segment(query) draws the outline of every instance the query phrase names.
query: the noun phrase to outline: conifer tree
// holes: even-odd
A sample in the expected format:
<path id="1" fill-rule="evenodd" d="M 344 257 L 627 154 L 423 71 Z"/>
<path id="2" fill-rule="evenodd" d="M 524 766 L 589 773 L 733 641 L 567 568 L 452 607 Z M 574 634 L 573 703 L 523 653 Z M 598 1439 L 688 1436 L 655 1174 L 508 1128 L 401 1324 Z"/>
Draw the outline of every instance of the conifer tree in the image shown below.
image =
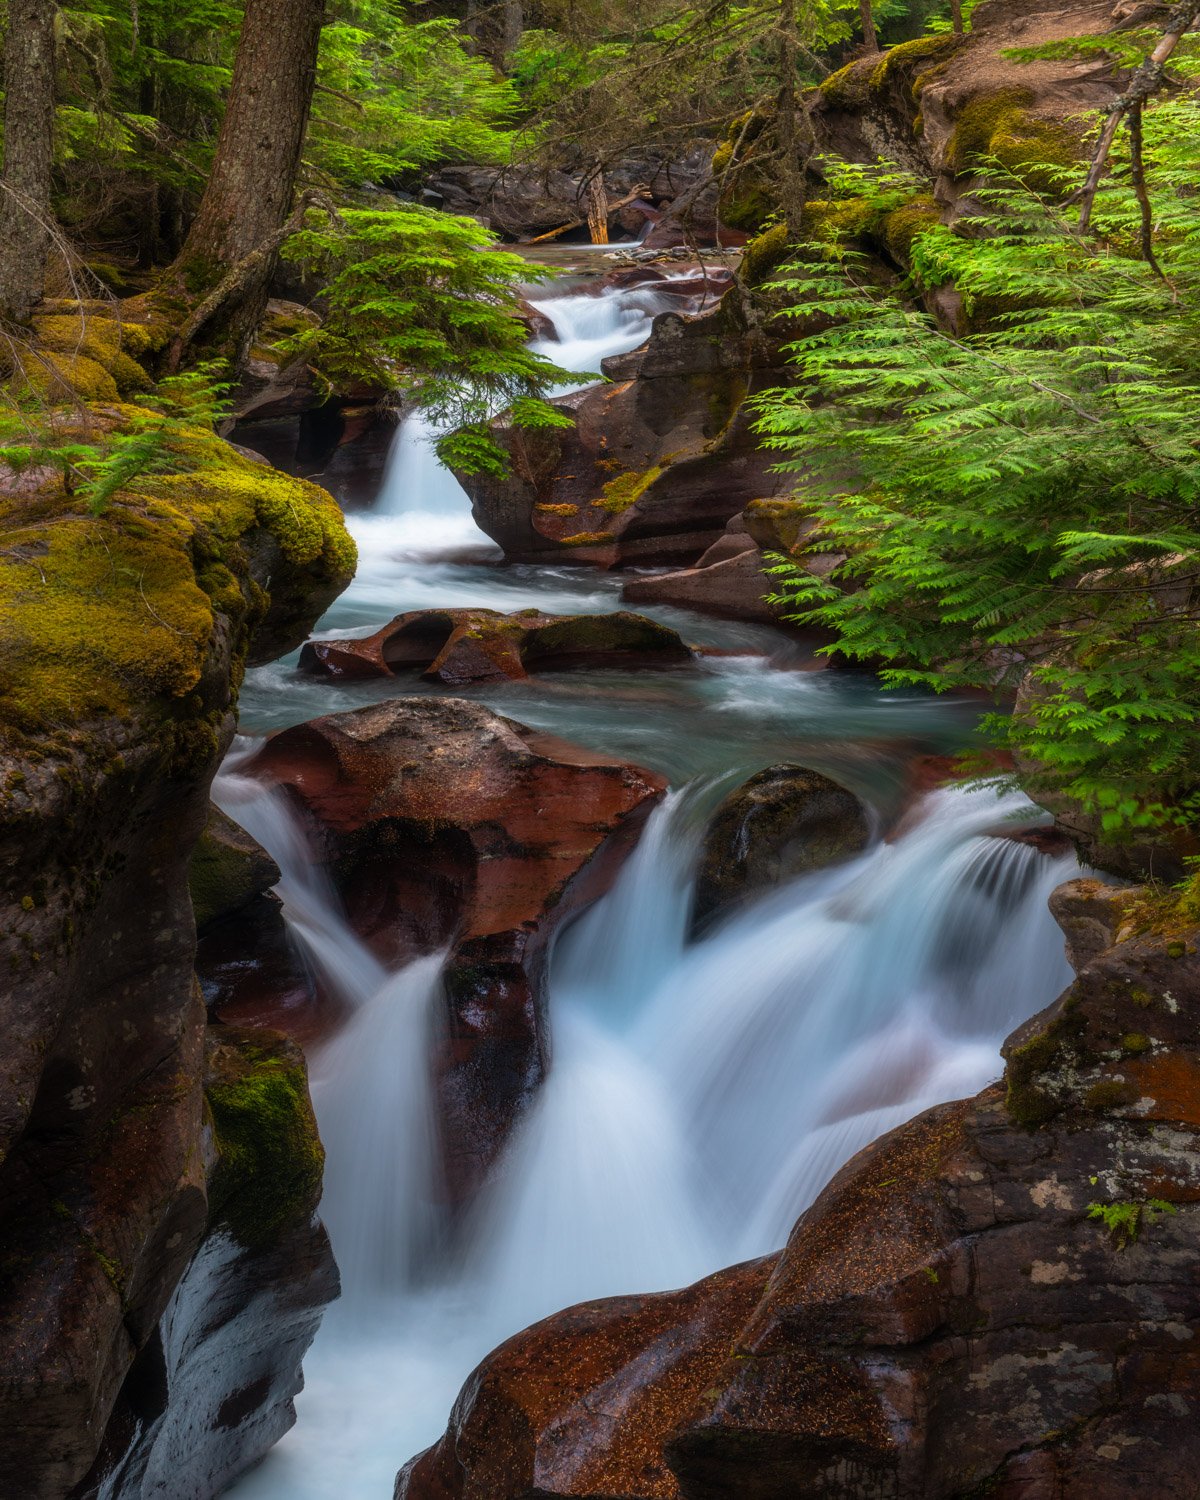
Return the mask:
<path id="1" fill-rule="evenodd" d="M 19 324 L 26 322 L 42 291 L 51 229 L 50 196 L 55 96 L 54 91 L 55 48 L 54 23 L 57 7 L 52 0 L 10 0 L 4 54 L 4 162 L 0 185 L 0 317 Z"/>

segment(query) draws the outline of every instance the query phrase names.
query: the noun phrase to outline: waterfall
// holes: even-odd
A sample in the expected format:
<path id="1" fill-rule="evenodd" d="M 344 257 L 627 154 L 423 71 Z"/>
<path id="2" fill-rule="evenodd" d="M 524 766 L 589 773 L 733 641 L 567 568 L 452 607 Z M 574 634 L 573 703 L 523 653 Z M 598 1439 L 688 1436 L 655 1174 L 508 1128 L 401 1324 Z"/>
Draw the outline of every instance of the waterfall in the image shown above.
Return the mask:
<path id="1" fill-rule="evenodd" d="M 235 748 L 213 794 L 278 860 L 285 921 L 301 952 L 349 1013 L 342 1031 L 310 1060 L 314 1100 L 328 1159 L 323 1206 L 345 1286 L 309 1354 L 297 1428 L 232 1492 L 238 1500 L 384 1500 L 403 1461 L 438 1437 L 463 1379 L 488 1351 L 533 1319 L 584 1298 L 670 1287 L 781 1245 L 792 1223 L 854 1151 L 933 1103 L 972 1094 L 1002 1071 L 998 1046 L 1011 1028 L 1048 1003 L 1071 979 L 1045 898 L 1076 866 L 999 835 L 1005 824 L 1042 816 L 1023 798 L 955 788 L 928 796 L 895 842 L 875 844 L 847 865 L 776 888 L 690 942 L 693 873 L 704 815 L 732 778 L 813 745 L 857 787 L 876 760 L 882 786 L 895 765 L 869 747 L 918 740 L 956 748 L 963 736 L 956 705 L 876 692 L 851 674 L 803 675 L 744 658 L 711 661 L 688 676 L 618 691 L 583 673 L 576 698 L 562 684 L 522 684 L 500 710 L 623 756 L 668 766 L 682 784 L 653 815 L 612 890 L 559 937 L 550 962 L 551 1072 L 452 1247 L 437 1210 L 430 1023 L 442 997 L 438 955 L 388 975 L 352 931 L 285 798 L 245 773 L 246 744 Z M 436 460 L 430 423 L 410 416 L 397 433 L 378 511 L 351 519 L 361 551 L 358 576 L 321 631 L 376 629 L 400 610 L 434 605 L 593 611 L 618 604 L 610 581 L 564 566 L 496 569 L 458 481 Z M 545 295 L 535 302 L 560 336 L 533 347 L 581 376 L 643 341 L 666 299 L 650 285 L 601 295 Z M 367 701 L 346 688 L 275 665 L 254 674 L 260 705 L 276 693 L 286 722 Z"/>
<path id="2" fill-rule="evenodd" d="M 586 1297 L 667 1288 L 781 1244 L 794 1219 L 854 1151 L 931 1104 L 973 1093 L 1000 1072 L 999 1044 L 1012 1025 L 1050 1001 L 1070 977 L 1045 897 L 1076 866 L 995 834 L 1007 820 L 1039 816 L 1025 798 L 951 788 L 926 798 L 920 819 L 892 844 L 878 843 L 847 865 L 771 891 L 694 944 L 687 940 L 701 795 L 675 791 L 656 812 L 612 891 L 562 935 L 550 963 L 553 1069 L 471 1219 L 466 1250 L 439 1257 L 428 1068 L 431 1008 L 439 998 L 439 957 L 425 958 L 359 993 L 349 1025 L 313 1061 L 314 1101 L 328 1155 L 325 1214 L 344 1276 L 345 1306 L 333 1309 L 309 1359 L 299 1427 L 235 1493 L 246 1500 L 368 1500 L 385 1495 L 395 1468 L 438 1434 L 461 1381 L 486 1351 L 535 1318 Z M 312 907 L 323 899 L 287 810 L 268 790 L 236 802 L 237 758 L 220 800 L 259 832 L 282 867 L 285 914 L 299 942 L 311 945 Z M 331 900 L 317 930 L 342 927 L 344 954 L 358 943 Z"/>

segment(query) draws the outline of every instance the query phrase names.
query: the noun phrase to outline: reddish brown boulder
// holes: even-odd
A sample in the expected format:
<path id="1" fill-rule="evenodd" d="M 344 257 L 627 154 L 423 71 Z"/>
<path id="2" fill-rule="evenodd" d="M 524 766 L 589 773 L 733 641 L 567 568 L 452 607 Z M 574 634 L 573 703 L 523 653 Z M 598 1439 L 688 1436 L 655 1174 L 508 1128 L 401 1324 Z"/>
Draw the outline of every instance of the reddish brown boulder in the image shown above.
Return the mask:
<path id="1" fill-rule="evenodd" d="M 720 535 L 727 522 L 754 498 L 771 495 L 785 487 L 784 477 L 772 473 L 774 457 L 757 446 L 746 396 L 782 378 L 758 331 L 748 319 L 736 289 L 708 312 L 689 317 L 670 312 L 657 317 L 646 349 L 607 370 L 624 378 L 558 399 L 558 405 L 575 419 L 572 427 L 518 433 L 505 415 L 492 422 L 493 435 L 510 453 L 511 465 L 506 475 L 461 475 L 479 525 L 514 559 L 561 558 L 608 568 L 619 563 L 690 564 Z"/>
<path id="2" fill-rule="evenodd" d="M 632 578 L 623 585 L 621 597 L 631 603 L 673 605 L 723 617 L 766 623 L 778 623 L 782 613 L 766 599 L 775 581 L 764 572 L 762 554 L 748 537 L 735 551 L 723 538 L 709 548 L 696 566 L 675 572 Z"/>
<path id="3" fill-rule="evenodd" d="M 452 1201 L 460 1202 L 484 1178 L 515 1118 L 542 1080 L 547 1057 L 544 968 L 549 939 L 558 926 L 605 890 L 665 785 L 658 776 L 522 726 L 465 700 L 400 698 L 360 711 L 322 718 L 271 737 L 252 770 L 287 787 L 304 820 L 315 856 L 326 863 L 354 926 L 389 964 L 451 944 L 445 979 L 447 1009 L 436 1073 L 447 1182 Z"/>
<path id="4" fill-rule="evenodd" d="M 442 1440 L 406 1465 L 396 1482 L 394 1500 L 500 1500 L 504 1497 L 643 1497 L 647 1500 L 677 1500 L 680 1487 L 664 1462 L 663 1449 L 680 1412 L 691 1407 L 725 1364 L 730 1344 L 762 1295 L 777 1257 L 769 1257 L 724 1271 L 682 1291 L 588 1303 L 555 1315 L 504 1343 L 466 1382 Z"/>
<path id="5" fill-rule="evenodd" d="M 534 609 L 511 615 L 488 609 L 417 610 L 399 616 L 370 637 L 310 641 L 301 652 L 299 669 L 341 677 L 392 676 L 406 669 L 421 669 L 425 679 L 449 684 L 523 678 L 531 671 L 559 670 L 582 666 L 670 666 L 692 660 L 692 653 L 676 632 L 645 617 L 624 611 L 598 615 L 568 616 L 545 615 Z"/>
<path id="6" fill-rule="evenodd" d="M 539 1325 L 502 1348 L 473 1375 L 456 1407 L 447 1440 L 403 1470 L 397 1492 L 405 1500 L 579 1496 L 695 1500 L 958 1500 L 982 1494 L 1012 1500 L 1127 1500 L 1135 1494 L 1182 1500 L 1195 1496 L 1200 1442 L 1196 1421 L 1200 1297 L 1194 1249 L 1200 1218 L 1200 936 L 1193 893 L 1122 892 L 1075 881 L 1056 898 L 1078 930 L 1098 902 L 1083 948 L 1094 955 L 1062 998 L 1009 1039 L 1005 1084 L 925 1113 L 853 1158 L 798 1222 L 753 1311 L 728 1342 L 728 1355 L 695 1386 L 665 1390 L 652 1379 L 663 1349 L 686 1344 L 724 1296 L 721 1276 L 682 1294 L 677 1321 L 640 1329 L 629 1316 L 630 1299 L 593 1305 Z M 558 1408 L 537 1393 L 535 1371 L 582 1371 Z M 591 1415 L 568 1427 L 570 1463 L 554 1466 L 561 1412 Z M 643 1479 L 626 1456 L 627 1432 L 643 1436 Z M 1097 933 L 1119 938 L 1098 953 Z"/>

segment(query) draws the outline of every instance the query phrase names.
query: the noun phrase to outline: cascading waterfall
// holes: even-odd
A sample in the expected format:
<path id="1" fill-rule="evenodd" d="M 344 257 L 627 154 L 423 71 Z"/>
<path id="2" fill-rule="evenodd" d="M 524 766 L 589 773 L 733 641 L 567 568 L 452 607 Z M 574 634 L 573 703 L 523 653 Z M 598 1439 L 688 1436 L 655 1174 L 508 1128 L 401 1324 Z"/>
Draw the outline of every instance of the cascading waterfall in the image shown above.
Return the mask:
<path id="1" fill-rule="evenodd" d="M 214 795 L 278 860 L 286 923 L 309 963 L 348 1012 L 343 1029 L 310 1060 L 314 1101 L 328 1155 L 323 1210 L 345 1285 L 309 1356 L 297 1427 L 234 1492 L 239 1500 L 385 1500 L 399 1465 L 439 1435 L 459 1386 L 479 1358 L 520 1327 L 577 1299 L 680 1285 L 736 1260 L 779 1247 L 795 1218 L 842 1163 L 875 1136 L 934 1103 L 972 1093 L 1000 1072 L 999 1043 L 1015 1023 L 1050 1001 L 1070 977 L 1045 897 L 1075 866 L 997 834 L 1037 814 L 1023 798 L 956 789 L 930 795 L 901 835 L 839 868 L 767 893 L 694 942 L 689 941 L 692 876 L 704 811 L 728 783 L 763 764 L 763 746 L 745 743 L 759 722 L 787 744 L 865 736 L 896 732 L 911 708 L 878 695 L 869 711 L 814 679 L 749 662 L 706 668 L 723 711 L 698 722 L 716 756 L 687 752 L 656 688 L 620 707 L 638 720 L 618 749 L 659 744 L 684 781 L 652 817 L 612 891 L 560 937 L 551 961 L 552 1069 L 538 1099 L 517 1128 L 504 1161 L 450 1252 L 436 1206 L 430 1067 L 431 1019 L 442 995 L 436 954 L 388 975 L 351 930 L 284 797 L 245 773 L 246 743 L 232 753 Z M 549 570 L 465 568 L 442 561 L 447 546 L 482 545 L 462 490 L 433 454 L 429 424 L 411 417 L 399 431 L 379 511 L 353 520 L 363 556 L 358 579 L 322 629 L 376 627 L 402 608 L 454 604 L 612 608 L 613 593 Z M 544 352 L 582 371 L 645 338 L 656 305 L 652 291 L 541 299 L 562 337 Z M 613 701 L 599 695 L 577 723 L 603 743 Z M 507 710 L 535 722 L 562 698 L 534 696 Z M 328 684 L 294 686 L 274 667 L 279 692 L 333 694 Z M 721 763 L 720 783 L 696 775 Z"/>
<path id="2" fill-rule="evenodd" d="M 424 958 L 381 984 L 313 1063 L 314 1100 L 328 1154 L 325 1212 L 345 1283 L 345 1305 L 332 1310 L 307 1365 L 310 1383 L 296 1431 L 237 1493 L 249 1500 L 366 1500 L 383 1494 L 397 1464 L 436 1437 L 459 1385 L 484 1352 L 527 1323 L 582 1298 L 680 1286 L 722 1265 L 778 1247 L 796 1217 L 842 1163 L 874 1137 L 934 1103 L 975 1092 L 1000 1071 L 998 1044 L 1022 1015 L 1047 1003 L 1071 977 L 1045 897 L 1075 866 L 994 834 L 1007 820 L 1035 813 L 1023 797 L 953 789 L 928 797 L 920 821 L 893 844 L 879 844 L 845 867 L 771 892 L 697 943 L 688 942 L 697 810 L 686 793 L 674 793 L 656 813 L 612 892 L 563 935 L 552 961 L 553 1068 L 538 1100 L 518 1129 L 501 1171 L 475 1210 L 468 1248 L 438 1263 L 427 1076 L 430 1008 L 438 995 L 438 958 Z M 286 891 L 304 889 L 295 842 L 252 819 L 273 840 Z M 348 1422 L 358 1436 L 347 1468 Z"/>

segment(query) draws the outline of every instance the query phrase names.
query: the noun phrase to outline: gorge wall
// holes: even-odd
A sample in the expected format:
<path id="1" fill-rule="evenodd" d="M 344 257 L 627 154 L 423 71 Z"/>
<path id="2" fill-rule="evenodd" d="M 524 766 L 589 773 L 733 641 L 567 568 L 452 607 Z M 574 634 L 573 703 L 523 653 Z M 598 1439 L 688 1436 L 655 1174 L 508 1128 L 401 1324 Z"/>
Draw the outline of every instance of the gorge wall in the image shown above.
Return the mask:
<path id="1" fill-rule="evenodd" d="M 195 938 L 187 863 L 208 814 L 208 785 L 232 736 L 237 690 L 246 661 L 271 659 L 296 645 L 353 573 L 354 549 L 328 494 L 275 473 L 199 429 L 188 436 L 183 472 L 144 474 L 98 517 L 64 490 L 58 469 L 0 469 L 5 518 L 0 553 L 0 911 L 4 1064 L 0 1085 L 0 1491 L 16 1500 L 92 1494 L 137 1433 L 145 1449 L 114 1494 L 138 1496 L 169 1393 L 191 1381 L 190 1360 L 209 1358 L 217 1375 L 205 1392 L 212 1409 L 192 1408 L 188 1468 L 173 1468 L 172 1495 L 211 1494 L 227 1475 L 259 1455 L 288 1424 L 300 1356 L 337 1281 L 323 1233 L 313 1223 L 321 1160 L 299 1058 L 279 1040 L 210 1035 L 193 970 Z M 98 314 L 86 322 L 92 342 L 116 364 L 121 338 Z M 221 1294 L 198 1306 L 178 1289 L 204 1275 Z M 244 1293 L 261 1279 L 274 1285 L 268 1299 L 252 1304 Z M 258 1197 L 267 1204 L 256 1223 L 237 1207 Z M 170 1308 L 177 1348 L 160 1332 Z"/>

